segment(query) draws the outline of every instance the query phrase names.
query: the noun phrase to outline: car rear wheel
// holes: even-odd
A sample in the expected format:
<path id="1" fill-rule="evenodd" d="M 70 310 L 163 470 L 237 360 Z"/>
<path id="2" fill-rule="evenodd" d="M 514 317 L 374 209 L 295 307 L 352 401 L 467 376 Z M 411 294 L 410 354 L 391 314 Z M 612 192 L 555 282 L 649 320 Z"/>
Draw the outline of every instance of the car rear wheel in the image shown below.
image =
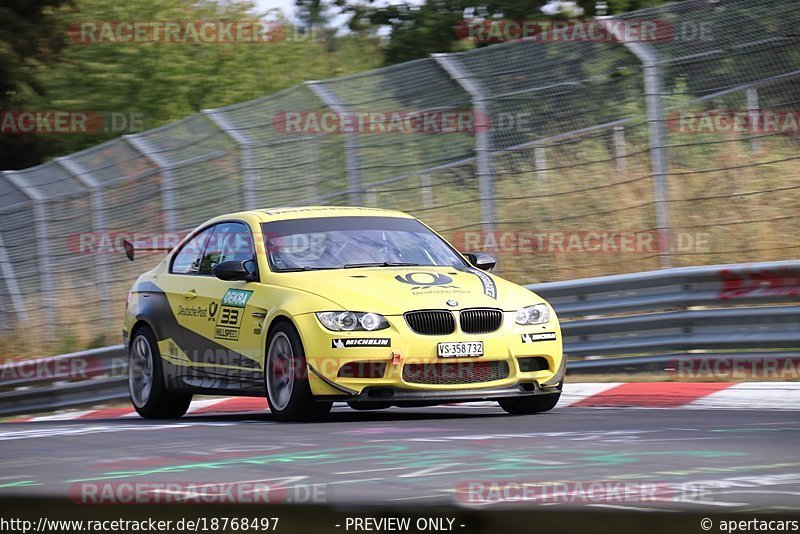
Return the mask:
<path id="1" fill-rule="evenodd" d="M 267 345 L 266 370 L 265 375 L 268 405 L 273 416 L 277 421 L 307 421 L 320 419 L 329 414 L 333 403 L 315 401 L 309 385 L 307 365 L 301 340 L 293 326 L 286 322 L 281 322 L 272 329 Z"/>
<path id="2" fill-rule="evenodd" d="M 171 392 L 166 389 L 161 358 L 155 336 L 150 328 L 142 327 L 136 331 L 130 344 L 129 355 L 128 382 L 131 401 L 137 413 L 144 418 L 153 419 L 171 419 L 178 418 L 185 414 L 191 402 L 192 395 L 188 394 Z"/>
<path id="3" fill-rule="evenodd" d="M 544 412 L 551 410 L 556 406 L 560 398 L 561 392 L 549 394 L 539 395 L 534 396 L 499 399 L 498 404 L 508 413 L 514 415 L 525 415 Z"/>

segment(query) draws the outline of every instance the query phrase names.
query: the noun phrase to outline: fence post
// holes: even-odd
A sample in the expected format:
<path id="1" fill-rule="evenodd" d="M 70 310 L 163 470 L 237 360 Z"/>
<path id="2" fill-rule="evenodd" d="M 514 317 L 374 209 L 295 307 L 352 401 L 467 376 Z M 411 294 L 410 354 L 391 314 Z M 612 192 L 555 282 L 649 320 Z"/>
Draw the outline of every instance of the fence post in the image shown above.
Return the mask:
<path id="1" fill-rule="evenodd" d="M 484 231 L 493 231 L 497 220 L 494 203 L 494 179 L 492 165 L 491 131 L 488 119 L 489 115 L 489 109 L 486 97 L 487 93 L 477 80 L 464 73 L 459 65 L 446 54 L 432 54 L 433 59 L 444 69 L 446 73 L 470 95 L 472 102 L 476 129 L 475 134 L 475 150 L 477 162 L 477 178 L 480 197 L 481 217 L 481 226 Z"/>
<path id="2" fill-rule="evenodd" d="M 251 210 L 258 208 L 259 203 L 256 195 L 255 186 L 257 182 L 257 171 L 255 167 L 252 145 L 248 136 L 235 128 L 221 110 L 215 109 L 207 109 L 201 111 L 223 131 L 239 146 L 240 154 L 240 163 L 243 179 L 242 189 L 244 209 Z"/>
<path id="3" fill-rule="evenodd" d="M 615 158 L 616 169 L 618 173 L 623 174 L 626 172 L 627 168 L 626 162 L 627 158 L 627 149 L 625 135 L 625 126 L 614 126 L 613 131 L 614 159 Z"/>
<path id="4" fill-rule="evenodd" d="M 760 141 L 757 137 L 757 133 L 759 130 L 759 109 L 760 111 L 759 102 L 758 89 L 755 87 L 749 87 L 746 92 L 747 104 L 749 120 L 748 121 L 750 138 L 749 143 L 751 151 L 758 151 L 760 148 Z"/>
<path id="5" fill-rule="evenodd" d="M 355 206 L 361 205 L 363 189 L 361 173 L 361 167 L 358 149 L 358 139 L 357 132 L 348 127 L 344 133 L 345 137 L 344 145 L 345 153 L 345 170 L 348 181 L 348 192 L 349 202 Z M 306 84 L 317 97 L 329 108 L 340 116 L 340 123 L 353 122 L 341 120 L 342 116 L 351 112 L 348 108 L 322 81 L 307 81 Z"/>
<path id="6" fill-rule="evenodd" d="M 429 173 L 424 173 L 420 175 L 421 185 L 422 204 L 424 208 L 428 209 L 433 207 L 433 191 L 431 185 L 431 177 Z"/>
<path id="7" fill-rule="evenodd" d="M 77 163 L 66 157 L 56 157 L 55 162 L 76 178 L 90 193 L 91 217 L 93 229 L 99 236 L 108 230 L 105 218 L 105 202 L 101 184 L 88 172 Z M 97 281 L 106 291 L 99 291 L 103 315 L 107 321 L 115 316 L 111 309 L 109 299 L 110 293 L 108 289 L 111 278 L 109 272 L 106 254 L 97 249 L 96 253 L 95 268 Z"/>
<path id="8" fill-rule="evenodd" d="M 607 29 L 611 35 L 641 61 L 643 69 L 647 120 L 649 132 L 651 167 L 655 205 L 656 227 L 658 235 L 659 257 L 660 267 L 665 268 L 671 267 L 671 233 L 669 217 L 669 193 L 667 184 L 668 166 L 666 131 L 666 117 L 663 101 L 663 75 L 659 56 L 653 47 L 643 42 L 626 40 L 622 24 L 609 24 L 613 17 L 598 17 L 599 23 Z"/>
<path id="9" fill-rule="evenodd" d="M 50 260 L 50 253 L 47 241 L 48 237 L 47 227 L 48 223 L 47 211 L 45 207 L 46 200 L 38 191 L 31 187 L 20 177 L 16 171 L 5 171 L 4 173 L 8 181 L 32 201 L 34 218 L 34 228 L 38 257 L 42 306 L 44 307 L 47 324 L 42 327 L 45 339 L 49 341 L 55 338 L 55 332 L 54 328 L 57 323 L 56 310 L 56 298 L 53 282 L 53 272 Z"/>
<path id="10" fill-rule="evenodd" d="M 366 188 L 365 195 L 364 204 L 369 207 L 377 207 L 377 193 L 375 189 Z"/>
<path id="11" fill-rule="evenodd" d="M 547 182 L 547 170 L 546 149 L 544 145 L 536 145 L 534 148 L 534 158 L 535 170 L 537 177 L 540 182 Z"/>
<path id="12" fill-rule="evenodd" d="M 0 233 L 0 274 L 4 279 L 15 314 L 19 318 L 19 322 L 23 322 L 27 321 L 27 316 L 23 304 L 23 302 L 15 274 L 2 237 L 2 233 Z"/>
<path id="13" fill-rule="evenodd" d="M 317 140 L 312 136 L 305 142 L 303 142 L 304 153 L 307 158 L 302 164 L 312 166 L 313 170 L 307 174 L 309 191 L 312 195 L 305 197 L 308 204 L 318 204 L 320 196 L 319 191 L 319 185 L 321 182 L 321 176 L 319 164 L 319 150 L 317 146 Z"/>
<path id="14" fill-rule="evenodd" d="M 164 229 L 165 233 L 178 233 L 179 231 L 177 220 L 177 209 L 175 201 L 175 191 L 173 175 L 169 164 L 163 156 L 151 148 L 149 144 L 142 136 L 142 134 L 132 134 L 122 136 L 135 150 L 158 167 L 161 175 L 161 187 L 162 205 L 164 213 Z"/>

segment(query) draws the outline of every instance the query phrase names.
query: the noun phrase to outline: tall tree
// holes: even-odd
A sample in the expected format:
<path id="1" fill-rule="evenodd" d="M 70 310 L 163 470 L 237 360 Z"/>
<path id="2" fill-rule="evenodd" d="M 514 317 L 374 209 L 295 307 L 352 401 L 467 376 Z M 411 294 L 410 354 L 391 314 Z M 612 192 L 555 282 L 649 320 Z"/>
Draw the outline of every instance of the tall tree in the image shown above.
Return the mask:
<path id="1" fill-rule="evenodd" d="M 567 20 L 579 12 L 583 18 L 595 15 L 596 0 L 577 0 L 572 14 L 569 10 L 551 15 L 545 14 L 541 9 L 552 2 L 548 0 L 489 0 L 479 3 L 472 0 L 425 0 L 422 4 L 409 0 L 388 5 L 376 5 L 374 0 L 338 0 L 338 4 L 355 18 L 368 19 L 371 24 L 388 28 L 389 38 L 385 53 L 386 63 L 391 64 L 426 57 L 433 53 L 457 52 L 467 46 L 485 46 L 492 42 L 465 43 L 462 39 L 465 18 L 486 19 L 496 17 L 512 20 L 541 19 L 551 17 Z M 663 3 L 667 0 L 608 0 L 607 14 L 615 14 Z"/>
<path id="2" fill-rule="evenodd" d="M 148 129 L 182 118 L 206 108 L 215 108 L 265 96 L 311 79 L 323 79 L 378 67 L 383 60 L 377 40 L 354 35 L 338 37 L 335 48 L 293 28 L 280 14 L 272 13 L 268 16 L 282 28 L 274 42 L 238 42 L 219 44 L 159 42 L 80 42 L 80 36 L 66 32 L 84 22 L 193 21 L 257 22 L 263 20 L 250 3 L 226 0 L 197 2 L 177 0 L 73 0 L 73 7 L 53 13 L 54 35 L 62 48 L 45 48 L 51 56 L 47 63 L 43 60 L 19 62 L 26 78 L 19 77 L 12 105 L 4 102 L 3 109 L 94 111 L 102 114 L 119 113 L 142 117 L 137 127 Z M 99 132 L 87 135 L 28 135 L 0 136 L 0 170 L 24 168 L 49 158 L 85 148 L 127 132 Z M 41 28 L 30 22 L 30 40 L 35 41 Z M 4 59 L 4 69 L 11 71 L 15 65 Z M 27 0 L 17 0 L 21 6 Z"/>
<path id="3" fill-rule="evenodd" d="M 0 7 L 0 19 L 3 23 L 0 27 L 0 110 L 11 110 L 23 105 L 29 95 L 40 97 L 46 96 L 46 88 L 35 75 L 41 67 L 49 67 L 57 61 L 58 54 L 64 44 L 64 20 L 57 15 L 71 0 L 5 0 Z M 24 167 L 36 162 L 45 149 L 38 139 L 25 136 L 0 134 L 0 169 Z"/>
<path id="4" fill-rule="evenodd" d="M 303 26 L 308 33 L 313 33 L 315 29 L 324 27 L 329 21 L 329 17 L 327 16 L 328 6 L 323 0 L 295 0 L 295 4 L 297 8 L 297 16 Z"/>
<path id="5" fill-rule="evenodd" d="M 607 14 L 617 14 L 657 6 L 666 3 L 667 0 L 605 0 L 607 7 Z M 596 0 L 577 0 L 577 4 L 583 9 L 586 16 L 594 16 L 597 14 L 596 10 L 598 3 Z"/>

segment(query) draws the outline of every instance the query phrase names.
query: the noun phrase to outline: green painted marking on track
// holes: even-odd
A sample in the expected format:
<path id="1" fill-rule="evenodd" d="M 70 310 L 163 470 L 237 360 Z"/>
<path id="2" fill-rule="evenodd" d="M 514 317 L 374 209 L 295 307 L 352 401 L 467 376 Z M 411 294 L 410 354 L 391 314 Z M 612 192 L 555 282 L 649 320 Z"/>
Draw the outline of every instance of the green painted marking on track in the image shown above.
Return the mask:
<path id="1" fill-rule="evenodd" d="M 589 453 L 579 450 L 562 450 L 561 453 L 568 453 L 583 454 L 587 460 L 599 461 L 609 465 L 620 465 L 639 461 L 640 457 L 661 456 L 671 456 L 675 455 L 688 456 L 699 458 L 717 458 L 735 456 L 746 456 L 749 454 L 742 452 L 708 450 L 682 450 L 660 451 L 638 452 L 610 451 L 605 452 L 600 451 Z"/>
<path id="2" fill-rule="evenodd" d="M 611 475 L 612 479 L 628 478 L 641 479 L 645 479 L 654 478 L 662 476 L 680 476 L 715 473 L 744 472 L 762 469 L 781 469 L 789 467 L 799 467 L 800 463 L 777 463 L 775 464 L 743 465 L 739 465 L 715 467 L 698 467 L 680 470 L 657 471 L 653 472 L 645 473 L 622 475 Z"/>
<path id="3" fill-rule="evenodd" d="M 765 432 L 788 431 L 800 431 L 800 428 L 792 428 L 786 427 L 788 428 L 739 428 L 717 429 L 712 429 L 711 432 Z"/>
<path id="4" fill-rule="evenodd" d="M 285 454 L 263 455 L 245 458 L 227 459 L 209 462 L 204 462 L 167 466 L 144 470 L 114 471 L 105 473 L 100 476 L 70 480 L 66 482 L 81 482 L 150 475 L 156 474 L 180 472 L 198 469 L 221 469 L 232 465 L 245 464 L 266 465 L 276 463 L 289 463 L 306 460 L 314 460 L 318 465 L 335 462 L 337 457 L 335 453 L 341 452 L 353 454 L 344 460 L 337 461 L 348 461 L 366 458 L 358 452 L 363 449 L 380 449 L 380 456 L 391 454 L 405 449 L 405 446 L 382 445 L 378 446 L 362 446 L 323 450 L 315 452 L 301 452 Z"/>
<path id="5" fill-rule="evenodd" d="M 32 480 L 21 480 L 23 481 L 18 481 L 0 484 L 0 489 L 12 487 L 18 487 L 33 486 L 42 485 L 42 484 Z"/>
<path id="6" fill-rule="evenodd" d="M 703 458 L 714 458 L 746 456 L 746 453 L 709 450 L 680 450 L 645 452 L 630 452 L 591 450 L 562 450 L 557 452 L 557 459 L 565 463 L 558 465 L 536 464 L 531 461 L 535 455 L 530 458 L 520 455 L 521 451 L 506 450 L 462 449 L 408 450 L 408 446 L 381 444 L 295 452 L 260 455 L 250 457 L 221 459 L 216 461 L 207 461 L 136 470 L 111 471 L 95 476 L 66 481 L 71 483 L 136 477 L 188 471 L 221 469 L 236 465 L 269 465 L 312 461 L 316 466 L 354 462 L 367 462 L 375 467 L 399 467 L 411 470 L 441 466 L 444 461 L 458 466 L 473 465 L 476 458 L 480 458 L 482 467 L 478 471 L 490 471 L 509 475 L 533 472 L 592 467 L 604 467 L 636 463 L 653 456 L 675 456 Z M 440 476 L 435 470 L 429 476 Z"/>

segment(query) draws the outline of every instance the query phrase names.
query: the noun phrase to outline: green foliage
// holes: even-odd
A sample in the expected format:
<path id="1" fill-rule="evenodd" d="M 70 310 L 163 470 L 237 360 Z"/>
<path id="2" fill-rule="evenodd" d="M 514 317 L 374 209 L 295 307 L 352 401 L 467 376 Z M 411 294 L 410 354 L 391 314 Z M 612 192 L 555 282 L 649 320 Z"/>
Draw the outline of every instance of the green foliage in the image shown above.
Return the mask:
<path id="1" fill-rule="evenodd" d="M 7 78 L 15 88 L 13 105 L 18 109 L 47 110 L 75 110 L 140 114 L 143 128 L 148 129 L 177 120 L 206 108 L 215 108 L 261 97 L 311 79 L 322 79 L 374 68 L 382 62 L 377 39 L 356 35 L 335 38 L 334 43 L 288 30 L 286 39 L 267 43 L 184 44 L 153 42 L 118 42 L 82 43 L 66 36 L 68 26 L 90 21 L 258 21 L 260 17 L 249 2 L 189 2 L 185 0 L 74 0 L 73 7 L 49 14 L 50 24 L 61 29 L 60 51 L 46 54 L 49 61 L 36 61 L 32 51 L 25 49 L 17 55 L 26 61 L 25 75 Z M 4 142 L 0 151 L 0 169 L 13 169 L 31 166 L 47 158 L 76 151 L 118 135 L 101 133 L 92 135 L 58 135 L 16 136 L 17 145 L 12 149 L 10 143 Z M 7 54 L 0 57 L 0 72 L 19 71 Z M 270 13 L 270 19 L 285 23 L 280 14 Z M 11 37 L 5 32 L 1 38 L 7 42 Z"/>
<path id="2" fill-rule="evenodd" d="M 360 25 L 365 18 L 373 25 L 388 27 L 390 35 L 385 54 L 386 64 L 392 64 L 429 56 L 433 53 L 456 52 L 472 46 L 484 46 L 490 43 L 471 43 L 461 38 L 460 26 L 465 19 L 482 19 L 501 18 L 509 20 L 549 19 L 541 10 L 550 0 L 491 0 L 478 4 L 471 0 L 426 0 L 421 4 L 407 0 L 401 3 L 378 6 L 358 0 L 349 3 L 345 0 L 337 0 L 337 5 L 343 6 Z M 617 14 L 636 9 L 663 4 L 667 0 L 610 0 L 607 14 Z M 579 0 L 576 5 L 584 10 L 582 18 L 595 16 L 595 0 Z M 569 18 L 569 14 L 561 13 L 551 17 L 560 19 Z"/>
<path id="3" fill-rule="evenodd" d="M 614 15 L 631 11 L 653 7 L 666 3 L 667 0 L 606 0 L 608 8 L 606 14 Z M 578 0 L 577 3 L 584 11 L 584 16 L 596 16 L 597 0 Z"/>
<path id="4" fill-rule="evenodd" d="M 57 14 L 69 0 L 7 0 L 0 5 L 0 20 L 4 21 L 0 29 L 0 110 L 20 109 L 26 103 L 21 94 L 43 95 L 44 89 L 36 74 L 41 69 L 46 69 L 56 61 L 58 53 L 63 45 L 63 22 Z M 41 147 L 27 139 L 16 136 L 5 136 L 0 141 L 0 168 L 7 168 L 8 156 L 17 157 L 22 167 L 41 158 Z"/>
<path id="5" fill-rule="evenodd" d="M 297 8 L 297 16 L 300 20 L 303 26 L 310 31 L 315 27 L 323 26 L 328 22 L 327 9 L 327 5 L 320 0 L 295 0 L 295 4 Z"/>
<path id="6" fill-rule="evenodd" d="M 42 92 L 34 75 L 35 65 L 52 63 L 62 45 L 63 32 L 57 14 L 59 7 L 67 3 L 67 0 L 18 0 L 5 2 L 0 7 L 0 19 L 3 23 L 0 33 L 0 101 L 4 107 L 14 100 L 16 92 L 23 87 L 32 92 Z"/>
<path id="7" fill-rule="evenodd" d="M 455 30 L 463 19 L 464 0 L 429 0 L 419 6 L 409 3 L 393 5 L 375 9 L 368 17 L 373 24 L 390 26 L 390 38 L 386 50 L 386 63 L 392 64 L 425 57 L 435 52 L 452 52 L 457 41 Z"/>

